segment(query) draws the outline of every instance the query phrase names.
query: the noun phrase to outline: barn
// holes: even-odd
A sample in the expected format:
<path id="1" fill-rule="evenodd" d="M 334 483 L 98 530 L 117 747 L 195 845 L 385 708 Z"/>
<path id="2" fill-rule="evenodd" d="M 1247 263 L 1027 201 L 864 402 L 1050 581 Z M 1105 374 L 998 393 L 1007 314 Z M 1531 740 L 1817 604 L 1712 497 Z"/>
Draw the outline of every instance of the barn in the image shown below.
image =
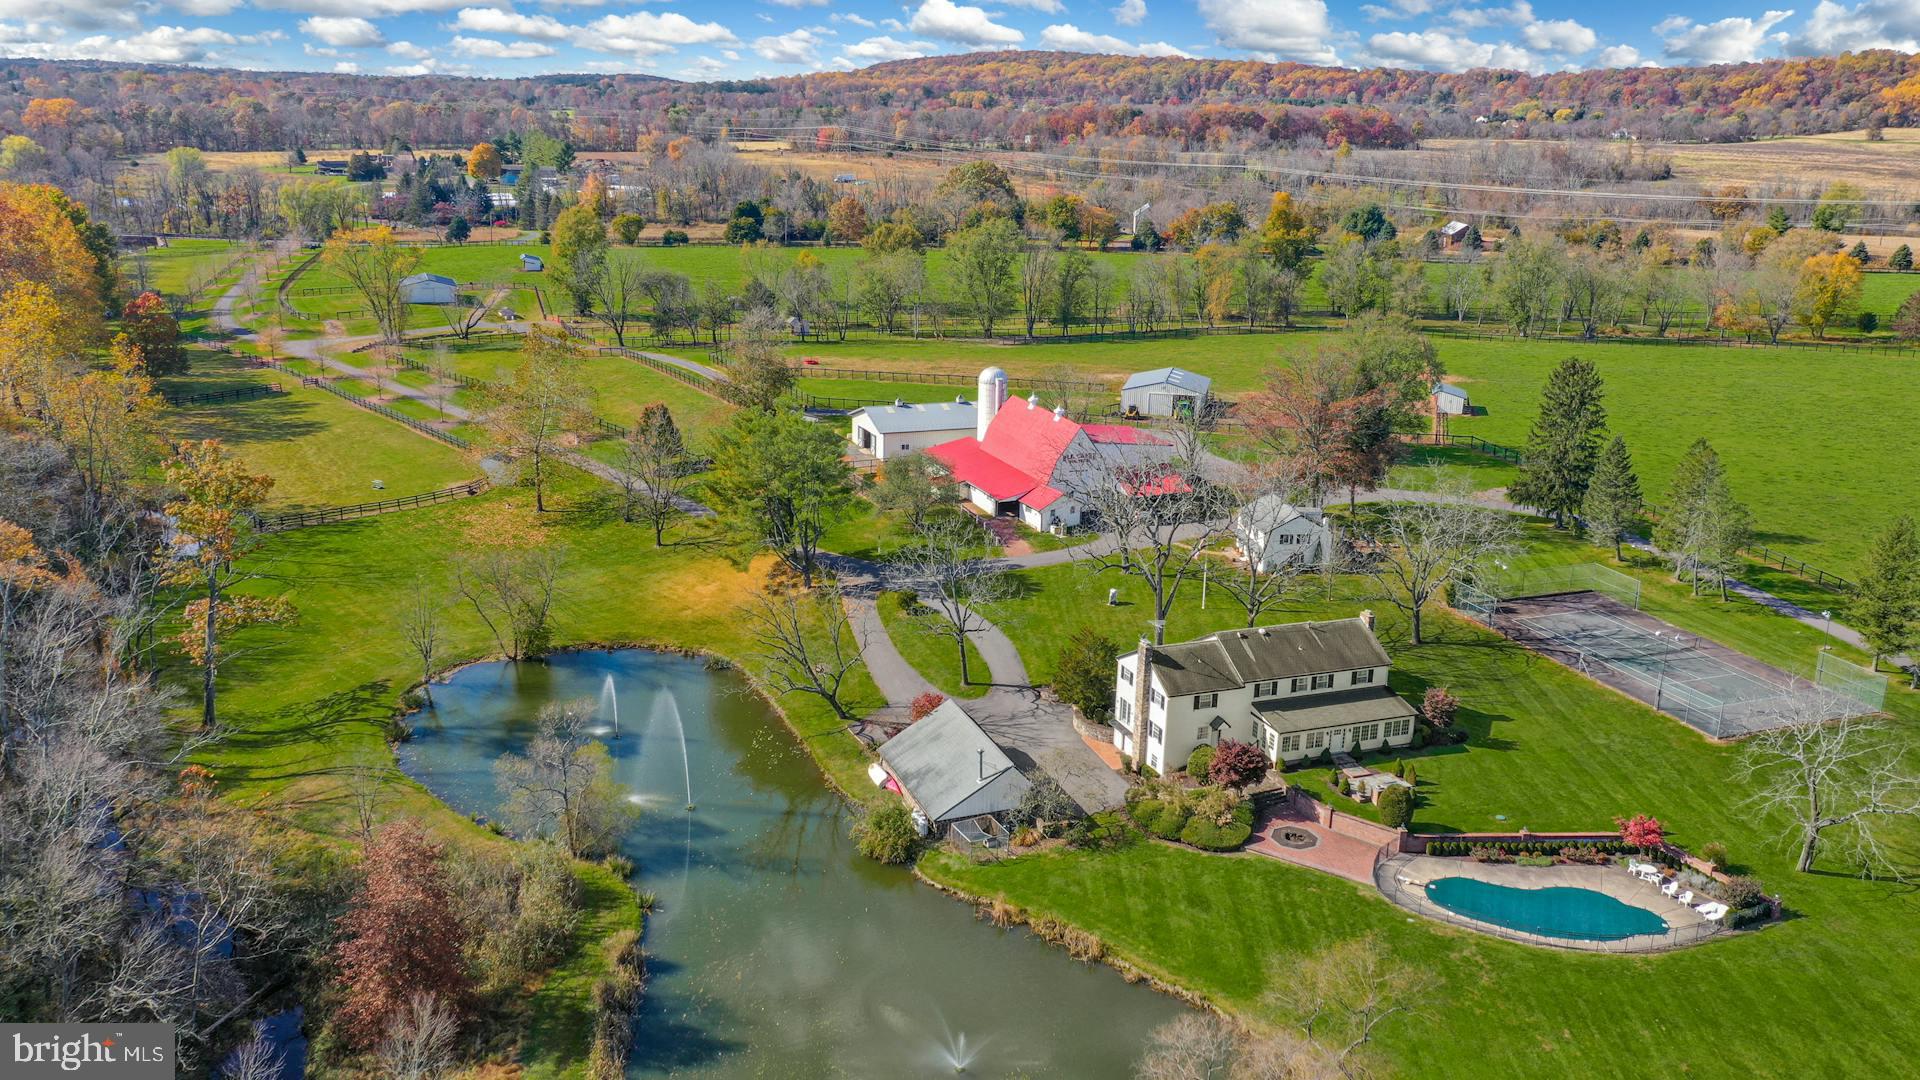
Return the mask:
<path id="1" fill-rule="evenodd" d="M 861 450 L 882 461 L 971 435 L 976 429 L 977 413 L 974 405 L 962 397 L 950 402 L 906 403 L 897 399 L 890 405 L 862 407 L 851 411 L 850 441 Z"/>
<path id="2" fill-rule="evenodd" d="M 418 273 L 401 279 L 399 285 L 403 301 L 408 304 L 451 304 L 457 301 L 457 284 L 452 278 L 442 275 L 427 273 Z"/>
<path id="3" fill-rule="evenodd" d="M 1433 388 L 1433 401 L 1436 412 L 1448 415 L 1463 415 L 1469 412 L 1471 406 L 1468 395 L 1460 388 L 1451 384 L 1439 383 Z"/>
<path id="4" fill-rule="evenodd" d="M 1121 404 L 1123 413 L 1132 416 L 1170 416 L 1204 408 L 1209 397 L 1211 382 L 1210 378 L 1174 366 L 1131 374 L 1123 386 Z"/>

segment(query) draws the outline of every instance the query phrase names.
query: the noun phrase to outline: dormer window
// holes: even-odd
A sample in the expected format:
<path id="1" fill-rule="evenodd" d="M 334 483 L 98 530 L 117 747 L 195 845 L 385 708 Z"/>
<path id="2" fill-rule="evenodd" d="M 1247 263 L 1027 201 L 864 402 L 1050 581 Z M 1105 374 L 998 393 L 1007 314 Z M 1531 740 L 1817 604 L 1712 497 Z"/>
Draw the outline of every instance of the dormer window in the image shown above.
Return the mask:
<path id="1" fill-rule="evenodd" d="M 1218 692 L 1194 695 L 1192 707 L 1196 710 L 1214 708 L 1218 707 Z"/>
<path id="2" fill-rule="evenodd" d="M 1376 675 L 1375 669 L 1369 668 L 1352 671 L 1349 684 L 1355 686 L 1366 685 L 1374 683 Z"/>
<path id="3" fill-rule="evenodd" d="M 1311 690 L 1331 689 L 1334 684 L 1334 675 L 1330 673 L 1321 675 L 1315 675 L 1311 677 Z"/>
<path id="4" fill-rule="evenodd" d="M 1255 691 L 1255 697 L 1262 698 L 1275 696 L 1278 692 L 1278 681 L 1256 682 Z"/>

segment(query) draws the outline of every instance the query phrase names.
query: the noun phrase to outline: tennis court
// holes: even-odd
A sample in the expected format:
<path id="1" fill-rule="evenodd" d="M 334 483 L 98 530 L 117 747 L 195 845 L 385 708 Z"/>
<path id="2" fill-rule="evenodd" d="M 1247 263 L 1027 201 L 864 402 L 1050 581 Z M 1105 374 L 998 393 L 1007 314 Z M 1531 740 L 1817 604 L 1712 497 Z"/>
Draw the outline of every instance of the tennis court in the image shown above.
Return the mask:
<path id="1" fill-rule="evenodd" d="M 1872 712 L 1869 703 L 1850 691 L 1802 679 L 1718 643 L 1684 631 L 1599 592 L 1581 591 L 1501 600 L 1491 614 L 1490 625 L 1528 647 L 1650 705 L 1716 738 L 1735 738 L 1814 716 L 1827 719 Z"/>

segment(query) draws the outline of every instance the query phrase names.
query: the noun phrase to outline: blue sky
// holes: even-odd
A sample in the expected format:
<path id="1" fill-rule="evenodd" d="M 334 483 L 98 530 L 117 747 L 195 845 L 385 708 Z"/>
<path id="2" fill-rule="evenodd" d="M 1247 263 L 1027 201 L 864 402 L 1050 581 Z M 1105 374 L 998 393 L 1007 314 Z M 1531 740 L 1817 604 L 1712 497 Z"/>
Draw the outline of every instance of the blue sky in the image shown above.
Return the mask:
<path id="1" fill-rule="evenodd" d="M 1005 47 L 1457 69 L 1491 65 L 1537 71 L 1644 64 L 1697 64 L 1886 47 L 1920 51 L 1920 0 L 1823 1 L 1793 10 L 1635 0 L 1600 6 L 1568 0 L 1513 0 L 1507 5 L 1429 0 L 1017 0 L 975 4 L 957 0 L 490 0 L 0 0 L 0 55 L 397 74 L 527 75 L 553 72 L 630 71 L 693 79 L 805 73 L 910 57 Z"/>

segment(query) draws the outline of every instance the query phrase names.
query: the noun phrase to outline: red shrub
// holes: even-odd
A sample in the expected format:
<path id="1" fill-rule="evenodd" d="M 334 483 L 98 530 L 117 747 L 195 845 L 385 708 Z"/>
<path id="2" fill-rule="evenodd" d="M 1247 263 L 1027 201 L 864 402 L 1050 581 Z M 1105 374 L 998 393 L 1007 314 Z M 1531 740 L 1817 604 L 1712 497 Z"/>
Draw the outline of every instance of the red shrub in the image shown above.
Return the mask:
<path id="1" fill-rule="evenodd" d="M 340 920 L 342 935 L 333 952 L 344 1001 L 335 1018 L 348 1043 L 359 1050 L 372 1046 L 385 1034 L 393 1016 L 418 992 L 431 992 L 460 1011 L 469 997 L 468 979 L 462 961 L 464 931 L 453 910 L 439 846 L 430 842 L 418 826 L 404 820 L 384 827 L 366 850 L 366 882 Z"/>
<path id="2" fill-rule="evenodd" d="M 945 695 L 934 692 L 925 692 L 915 697 L 911 702 L 909 708 L 909 716 L 911 721 L 917 722 L 932 712 L 947 700 Z"/>
<path id="3" fill-rule="evenodd" d="M 1657 819 L 1645 814 L 1638 814 L 1632 817 L 1615 819 L 1623 840 L 1626 844 L 1647 851 L 1658 847 L 1663 843 L 1664 837 L 1662 824 Z"/>
<path id="4" fill-rule="evenodd" d="M 1265 777 L 1270 767 L 1270 761 L 1259 748 L 1251 744 L 1230 740 L 1222 740 L 1216 748 L 1208 776 L 1216 783 L 1239 789 L 1258 782 Z"/>

